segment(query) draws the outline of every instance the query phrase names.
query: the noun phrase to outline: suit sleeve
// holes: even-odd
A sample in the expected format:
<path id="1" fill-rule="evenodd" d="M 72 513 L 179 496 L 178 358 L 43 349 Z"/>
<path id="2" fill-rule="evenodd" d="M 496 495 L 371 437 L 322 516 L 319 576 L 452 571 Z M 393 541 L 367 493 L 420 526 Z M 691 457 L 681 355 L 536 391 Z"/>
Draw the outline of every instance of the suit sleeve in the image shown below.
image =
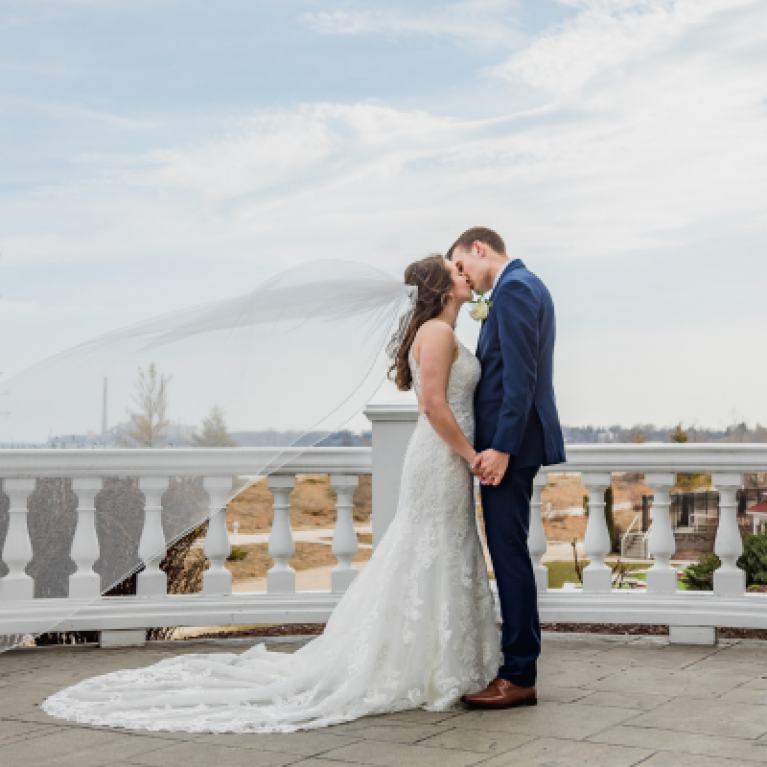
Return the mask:
<path id="1" fill-rule="evenodd" d="M 530 286 L 519 280 L 512 280 L 501 286 L 492 308 L 497 312 L 499 339 L 503 367 L 502 382 L 503 394 L 498 423 L 492 445 L 492 449 L 515 456 L 519 451 L 533 402 L 536 387 L 539 334 L 539 298 Z"/>

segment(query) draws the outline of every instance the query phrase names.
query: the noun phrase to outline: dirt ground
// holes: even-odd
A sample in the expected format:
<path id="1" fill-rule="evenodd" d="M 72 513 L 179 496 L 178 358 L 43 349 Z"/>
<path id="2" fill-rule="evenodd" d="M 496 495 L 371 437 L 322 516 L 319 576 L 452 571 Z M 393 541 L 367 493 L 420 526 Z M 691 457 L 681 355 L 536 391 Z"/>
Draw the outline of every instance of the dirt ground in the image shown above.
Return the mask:
<path id="1" fill-rule="evenodd" d="M 641 514 L 642 495 L 652 492 L 640 477 L 634 474 L 613 475 L 614 505 L 631 503 L 633 508 L 613 511 L 617 535 L 626 531 L 637 514 Z M 580 475 L 560 474 L 549 474 L 549 483 L 542 493 L 542 511 L 560 511 L 583 506 L 583 498 L 589 494 L 582 484 Z M 553 542 L 570 542 L 574 539 L 583 540 L 588 520 L 584 514 L 583 516 L 567 516 L 544 519 L 544 528 L 547 540 Z"/>
<path id="2" fill-rule="evenodd" d="M 290 521 L 292 530 L 310 530 L 318 528 L 331 528 L 335 525 L 336 507 L 336 496 L 330 485 L 328 475 L 306 475 L 297 477 L 296 486 L 290 495 Z M 232 522 L 239 522 L 239 533 L 256 533 L 269 531 L 272 524 L 272 495 L 267 486 L 267 480 L 263 480 L 241 493 L 228 504 L 227 511 L 227 526 L 232 529 Z M 372 507 L 372 479 L 370 475 L 361 475 L 359 485 L 353 496 L 354 507 L 353 516 L 355 524 L 369 524 Z"/>

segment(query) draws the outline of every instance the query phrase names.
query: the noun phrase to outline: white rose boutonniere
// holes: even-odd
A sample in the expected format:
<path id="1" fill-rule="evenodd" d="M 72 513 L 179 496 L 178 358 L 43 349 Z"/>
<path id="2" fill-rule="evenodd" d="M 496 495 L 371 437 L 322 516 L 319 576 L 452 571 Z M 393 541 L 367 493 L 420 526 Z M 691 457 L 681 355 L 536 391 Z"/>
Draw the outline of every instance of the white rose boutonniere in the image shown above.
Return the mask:
<path id="1" fill-rule="evenodd" d="M 482 291 L 478 291 L 478 298 L 470 301 L 473 305 L 469 313 L 472 318 L 476 321 L 484 322 L 488 315 L 493 302 L 487 299 Z"/>

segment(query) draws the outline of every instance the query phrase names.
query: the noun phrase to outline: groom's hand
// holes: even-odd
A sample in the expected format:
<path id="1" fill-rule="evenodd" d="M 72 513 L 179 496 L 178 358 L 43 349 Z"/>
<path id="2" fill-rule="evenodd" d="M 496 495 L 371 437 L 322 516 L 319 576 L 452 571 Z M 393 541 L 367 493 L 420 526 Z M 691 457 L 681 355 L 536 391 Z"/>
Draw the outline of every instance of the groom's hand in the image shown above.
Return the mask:
<path id="1" fill-rule="evenodd" d="M 488 449 L 479 454 L 475 460 L 472 468 L 483 484 L 498 485 L 503 478 L 508 467 L 509 461 L 509 454 L 503 453 L 492 449 Z"/>

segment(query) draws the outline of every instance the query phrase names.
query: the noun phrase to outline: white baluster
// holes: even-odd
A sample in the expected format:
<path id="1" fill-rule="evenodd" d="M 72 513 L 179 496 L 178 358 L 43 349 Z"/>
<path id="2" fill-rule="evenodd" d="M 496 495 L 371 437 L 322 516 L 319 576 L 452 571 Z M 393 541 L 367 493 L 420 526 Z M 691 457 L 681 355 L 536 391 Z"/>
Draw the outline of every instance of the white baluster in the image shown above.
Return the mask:
<path id="1" fill-rule="evenodd" d="M 137 575 L 137 595 L 142 596 L 159 596 L 167 594 L 167 575 L 158 567 L 164 555 L 166 545 L 161 516 L 162 508 L 161 502 L 162 496 L 169 484 L 169 479 L 165 477 L 142 477 L 139 481 L 139 487 L 145 497 L 145 514 L 144 525 L 139 545 L 138 553 L 145 565 L 145 569 Z"/>
<path id="2" fill-rule="evenodd" d="M 670 565 L 670 558 L 675 554 L 676 544 L 670 518 L 670 499 L 669 492 L 676 482 L 676 475 L 672 473 L 646 474 L 645 482 L 653 491 L 654 496 L 652 522 L 649 539 L 649 554 L 655 561 L 652 567 L 646 571 L 647 593 L 666 594 L 674 594 L 677 590 L 677 570 Z"/>
<path id="3" fill-rule="evenodd" d="M 737 597 L 745 595 L 746 579 L 745 572 L 738 568 L 736 562 L 743 552 L 742 541 L 737 521 L 737 507 L 736 494 L 742 483 L 742 473 L 713 473 L 712 482 L 719 492 L 719 522 L 715 542 L 715 552 L 721 561 L 721 567 L 714 572 L 714 591 L 717 596 Z"/>
<path id="4" fill-rule="evenodd" d="M 232 491 L 232 482 L 231 477 L 206 477 L 203 484 L 210 497 L 210 507 L 212 514 L 210 518 L 203 552 L 210 562 L 209 568 L 203 573 L 203 594 L 232 594 L 232 576 L 230 571 L 226 569 L 225 563 L 231 551 L 226 523 L 226 502 Z"/>
<path id="5" fill-rule="evenodd" d="M 534 480 L 530 524 L 528 539 L 528 546 L 534 569 L 537 591 L 545 593 L 548 589 L 548 568 L 540 562 L 547 549 L 547 543 L 541 513 L 542 504 L 541 499 L 542 490 L 547 486 L 548 476 L 545 472 L 539 472 Z"/>
<path id="6" fill-rule="evenodd" d="M 34 580 L 25 572 L 25 568 L 32 558 L 33 554 L 27 523 L 27 498 L 35 490 L 35 479 L 6 479 L 4 483 L 4 489 L 10 500 L 9 515 L 9 523 L 2 553 L 2 557 L 10 572 L 0 581 L 0 598 L 7 600 L 30 600 L 34 598 Z"/>
<path id="7" fill-rule="evenodd" d="M 332 569 L 332 592 L 343 592 L 352 583 L 359 573 L 358 569 L 352 565 L 352 560 L 359 550 L 357 536 L 353 523 L 353 494 L 359 483 L 359 477 L 351 475 L 330 475 L 330 483 L 337 495 L 337 516 L 332 545 L 332 550 L 339 563 Z"/>
<path id="8" fill-rule="evenodd" d="M 295 572 L 288 563 L 295 551 L 295 547 L 290 523 L 289 514 L 290 505 L 289 498 L 290 493 L 295 486 L 295 476 L 272 475 L 268 477 L 268 487 L 274 496 L 273 511 L 273 522 L 269 540 L 269 553 L 274 561 L 273 567 L 267 572 L 267 593 L 294 593 L 296 588 L 295 583 Z"/>
<path id="9" fill-rule="evenodd" d="M 589 493 L 589 516 L 585 538 L 585 547 L 586 553 L 590 560 L 590 564 L 583 570 L 583 580 L 584 590 L 590 592 L 609 592 L 611 588 L 611 570 L 605 563 L 605 557 L 610 553 L 611 545 L 605 515 L 604 493 L 611 483 L 611 477 L 609 473 L 582 474 L 582 482 Z"/>
<path id="10" fill-rule="evenodd" d="M 70 556 L 77 566 L 76 572 L 69 576 L 69 598 L 97 598 L 101 592 L 100 576 L 93 571 L 93 565 L 98 560 L 100 553 L 99 540 L 96 532 L 94 499 L 102 487 L 102 478 L 74 478 L 72 482 L 72 490 L 78 497 L 77 524 L 72 544 Z"/>

